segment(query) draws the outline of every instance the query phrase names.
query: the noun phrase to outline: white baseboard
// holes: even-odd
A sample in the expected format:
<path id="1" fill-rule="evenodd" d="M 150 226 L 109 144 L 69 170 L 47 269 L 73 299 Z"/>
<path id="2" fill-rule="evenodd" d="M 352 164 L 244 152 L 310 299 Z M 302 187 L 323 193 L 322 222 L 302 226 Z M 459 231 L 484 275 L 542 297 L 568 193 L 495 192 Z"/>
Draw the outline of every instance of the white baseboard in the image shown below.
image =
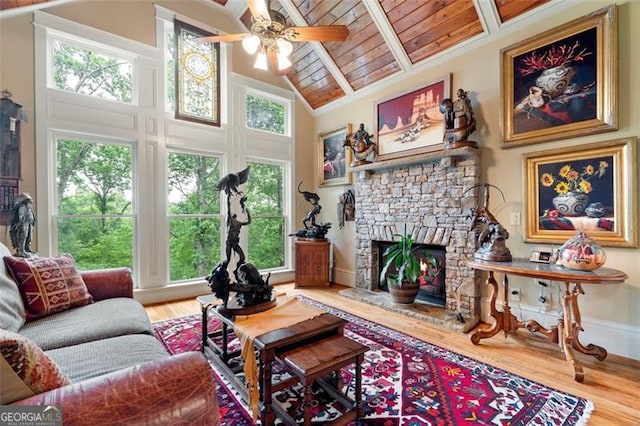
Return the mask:
<path id="1" fill-rule="evenodd" d="M 333 274 L 333 278 L 332 282 L 338 284 L 344 285 L 350 287 L 355 287 L 355 271 L 338 268 L 334 268 Z"/>
<path id="2" fill-rule="evenodd" d="M 599 319 L 595 319 L 583 316 L 581 322 L 584 331 L 580 333 L 580 341 L 585 346 L 590 343 L 595 344 L 604 348 L 610 353 L 637 360 L 640 360 L 640 327 Z M 557 324 L 558 319 L 562 314 L 561 310 L 554 309 L 547 312 L 541 311 L 538 307 L 534 306 L 515 303 L 510 303 L 512 313 L 522 321 L 535 320 L 545 327 L 549 327 Z M 483 307 L 489 305 L 489 299 L 483 298 Z M 497 303 L 498 309 L 501 309 L 502 303 Z"/>

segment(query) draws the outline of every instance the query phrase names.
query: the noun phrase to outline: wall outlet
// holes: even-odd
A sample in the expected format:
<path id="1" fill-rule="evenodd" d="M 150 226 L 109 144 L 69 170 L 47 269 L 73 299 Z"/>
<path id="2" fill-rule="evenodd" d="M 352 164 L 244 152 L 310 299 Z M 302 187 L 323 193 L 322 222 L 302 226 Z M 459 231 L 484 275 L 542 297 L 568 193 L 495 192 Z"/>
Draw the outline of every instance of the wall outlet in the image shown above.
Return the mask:
<path id="1" fill-rule="evenodd" d="M 541 310 L 542 311 L 544 312 L 551 308 L 552 302 L 552 297 L 551 293 L 547 294 L 543 295 L 545 296 L 539 296 L 538 302 L 539 302 Z"/>
<path id="2" fill-rule="evenodd" d="M 519 302 L 521 298 L 521 292 L 520 288 L 512 288 L 510 289 L 509 300 L 512 301 Z"/>
<path id="3" fill-rule="evenodd" d="M 520 212 L 511 212 L 510 219 L 510 224 L 514 226 L 519 226 L 521 221 L 520 218 Z"/>

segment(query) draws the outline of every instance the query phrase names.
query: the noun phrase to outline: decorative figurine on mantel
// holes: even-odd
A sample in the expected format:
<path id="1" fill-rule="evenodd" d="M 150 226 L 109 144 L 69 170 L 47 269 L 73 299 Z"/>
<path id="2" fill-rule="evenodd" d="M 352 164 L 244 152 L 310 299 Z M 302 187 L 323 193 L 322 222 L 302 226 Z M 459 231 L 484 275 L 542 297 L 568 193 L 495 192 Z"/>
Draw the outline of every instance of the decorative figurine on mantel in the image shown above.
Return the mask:
<path id="1" fill-rule="evenodd" d="M 14 197 L 14 207 L 10 230 L 10 237 L 12 244 L 16 250 L 14 256 L 26 258 L 38 256 L 31 250 L 32 234 L 33 227 L 35 226 L 36 220 L 32 207 L 33 201 L 29 193 L 24 192 Z"/>
<path id="2" fill-rule="evenodd" d="M 477 239 L 479 248 L 474 252 L 474 258 L 492 261 L 511 261 L 512 257 L 510 251 L 506 246 L 506 241 L 509 236 L 508 232 L 498 221 L 488 209 L 489 201 L 489 187 L 495 188 L 501 193 L 504 201 L 504 195 L 500 189 L 492 184 L 475 185 L 464 193 L 479 186 L 484 186 L 484 205 L 480 208 L 472 208 L 468 217 L 470 221 L 469 229 L 473 231 L 476 227 L 480 227 L 480 231 Z"/>
<path id="3" fill-rule="evenodd" d="M 361 123 L 358 130 L 352 135 L 353 141 L 349 135 L 342 146 L 348 147 L 352 150 L 354 159 L 350 166 L 354 167 L 372 162 L 366 159 L 371 154 L 377 152 L 377 145 L 371 139 L 372 136 L 366 131 L 363 123 Z"/>
<path id="4" fill-rule="evenodd" d="M 298 191 L 304 198 L 308 202 L 312 204 L 312 208 L 303 220 L 304 228 L 291 235 L 294 235 L 299 238 L 314 240 L 323 240 L 331 227 L 331 223 L 316 224 L 316 216 L 320 213 L 322 208 L 319 203 L 320 198 L 319 198 L 318 194 L 307 191 L 302 191 L 300 188 L 303 182 L 302 180 L 298 186 Z"/>
<path id="5" fill-rule="evenodd" d="M 467 146 L 478 148 L 477 142 L 468 140 L 469 135 L 476 130 L 476 122 L 470 100 L 466 91 L 462 89 L 458 89 L 457 94 L 458 98 L 454 101 L 449 98 L 444 99 L 439 106 L 439 110 L 443 115 L 443 121 L 444 133 L 443 140 L 445 149 L 452 149 Z"/>
<path id="6" fill-rule="evenodd" d="M 227 224 L 226 259 L 219 263 L 206 278 L 211 289 L 217 297 L 223 300 L 223 307 L 227 309 L 230 293 L 235 292 L 237 305 L 241 308 L 263 304 L 272 305 L 272 288 L 268 282 L 270 274 L 265 281 L 253 264 L 246 262 L 246 257 L 240 245 L 240 235 L 242 227 L 250 225 L 251 217 L 249 210 L 246 205 L 247 197 L 238 187 L 247 182 L 249 174 L 249 167 L 237 173 L 231 173 L 219 180 L 216 187 L 220 191 L 224 191 L 227 196 Z M 231 280 L 231 273 L 236 281 Z"/>

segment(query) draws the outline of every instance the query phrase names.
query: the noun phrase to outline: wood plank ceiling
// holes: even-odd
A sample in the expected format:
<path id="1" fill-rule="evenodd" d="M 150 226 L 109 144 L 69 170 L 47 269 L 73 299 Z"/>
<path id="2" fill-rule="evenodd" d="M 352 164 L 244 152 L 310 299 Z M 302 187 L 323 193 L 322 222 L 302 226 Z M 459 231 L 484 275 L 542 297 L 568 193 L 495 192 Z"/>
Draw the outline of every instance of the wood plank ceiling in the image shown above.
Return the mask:
<path id="1" fill-rule="evenodd" d="M 346 25 L 349 30 L 349 36 L 345 42 L 295 43 L 291 59 L 294 64 L 285 77 L 311 108 L 315 110 L 365 89 L 385 79 L 410 70 L 423 64 L 436 55 L 443 53 L 488 32 L 482 21 L 478 5 L 484 3 L 499 25 L 534 9 L 551 0 L 483 0 L 367 0 L 363 1 L 355 0 L 330 1 L 324 0 L 272 0 L 269 7 L 283 14 L 290 26 Z M 251 15 L 246 9 L 240 19 L 248 30 L 251 25 Z"/>
<path id="2" fill-rule="evenodd" d="M 444 53 L 490 33 L 490 28 L 499 27 L 506 22 L 534 10 L 550 0 L 319 0 L 270 0 L 269 7 L 283 14 L 289 26 L 346 25 L 349 30 L 349 37 L 344 42 L 309 42 L 295 43 L 291 59 L 294 64 L 284 77 L 314 111 L 341 100 L 394 76 L 398 76 L 426 63 L 435 56 Z M 237 16 L 248 30 L 251 26 L 251 16 L 241 0 L 209 0 L 226 8 L 232 16 Z M 44 0 L 0 0 L 0 10 L 40 3 Z M 491 19 L 495 22 L 493 26 L 486 23 Z"/>

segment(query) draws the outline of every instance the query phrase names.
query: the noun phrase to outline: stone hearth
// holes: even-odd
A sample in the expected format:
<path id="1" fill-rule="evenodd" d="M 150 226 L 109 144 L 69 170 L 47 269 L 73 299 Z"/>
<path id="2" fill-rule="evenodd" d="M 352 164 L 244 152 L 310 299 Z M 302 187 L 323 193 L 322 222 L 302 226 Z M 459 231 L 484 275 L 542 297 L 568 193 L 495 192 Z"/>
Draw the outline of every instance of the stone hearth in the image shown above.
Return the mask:
<path id="1" fill-rule="evenodd" d="M 442 151 L 380 162 L 354 168 L 358 172 L 354 187 L 356 194 L 356 265 L 355 288 L 340 291 L 342 296 L 367 303 L 456 330 L 465 332 L 471 329 L 479 322 L 481 297 L 479 273 L 463 264 L 464 258 L 473 256 L 475 249 L 475 232 L 468 229 L 469 225 L 466 219 L 469 209 L 478 205 L 478 189 L 468 191 L 479 183 L 479 157 L 476 149 L 466 147 L 448 151 Z M 377 274 L 378 255 L 371 241 L 393 241 L 393 234 L 402 234 L 405 227 L 418 243 L 442 246 L 446 252 L 446 308 L 421 303 L 405 306 L 393 303 L 387 293 L 378 290 L 379 278 Z M 463 315 L 464 324 L 455 320 L 459 312 Z"/>

